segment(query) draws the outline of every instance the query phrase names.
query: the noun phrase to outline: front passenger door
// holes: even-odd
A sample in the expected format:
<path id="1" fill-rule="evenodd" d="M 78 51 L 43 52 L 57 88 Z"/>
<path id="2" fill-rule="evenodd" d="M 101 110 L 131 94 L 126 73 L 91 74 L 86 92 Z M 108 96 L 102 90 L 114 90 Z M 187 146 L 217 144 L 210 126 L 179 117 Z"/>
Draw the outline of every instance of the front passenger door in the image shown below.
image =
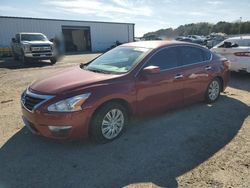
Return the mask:
<path id="1" fill-rule="evenodd" d="M 168 109 L 173 108 L 180 105 L 182 103 L 183 95 L 182 88 L 183 82 L 183 78 L 181 75 L 181 69 L 178 68 L 180 62 L 179 55 L 179 51 L 178 47 L 167 47 L 169 48 L 160 49 L 153 55 L 148 59 L 146 64 L 143 68 L 150 66 L 157 66 L 161 69 L 160 73 L 144 75 L 143 70 L 138 74 L 136 82 L 137 102 L 137 110 L 139 114 L 147 112 Z"/>

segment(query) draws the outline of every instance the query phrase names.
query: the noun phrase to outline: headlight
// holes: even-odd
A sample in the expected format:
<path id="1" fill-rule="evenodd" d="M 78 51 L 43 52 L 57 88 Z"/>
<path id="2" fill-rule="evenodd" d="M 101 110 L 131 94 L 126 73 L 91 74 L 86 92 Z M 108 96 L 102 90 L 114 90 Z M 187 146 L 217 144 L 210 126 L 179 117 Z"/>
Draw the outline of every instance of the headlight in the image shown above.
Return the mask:
<path id="1" fill-rule="evenodd" d="M 55 112 L 72 112 L 82 110 L 82 105 L 90 95 L 92 93 L 87 93 L 85 94 L 79 95 L 69 98 L 60 101 L 53 104 L 48 107 L 48 111 Z"/>
<path id="2" fill-rule="evenodd" d="M 30 46 L 28 45 L 23 45 L 23 48 L 24 52 L 30 52 Z"/>

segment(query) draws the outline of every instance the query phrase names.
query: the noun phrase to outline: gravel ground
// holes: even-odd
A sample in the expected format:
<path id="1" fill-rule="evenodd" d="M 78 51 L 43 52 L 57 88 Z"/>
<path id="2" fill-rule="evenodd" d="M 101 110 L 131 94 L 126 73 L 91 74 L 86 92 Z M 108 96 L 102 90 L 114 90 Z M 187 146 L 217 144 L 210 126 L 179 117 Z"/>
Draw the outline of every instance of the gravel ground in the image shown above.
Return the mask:
<path id="1" fill-rule="evenodd" d="M 38 188 L 51 187 L 99 187 L 103 188 L 120 187 L 239 187 L 245 188 L 250 187 L 250 75 L 233 73 L 230 85 L 215 104 L 209 105 L 202 103 L 195 104 L 156 116 L 133 120 L 120 138 L 110 143 L 103 145 L 96 145 L 87 140 L 67 143 L 60 143 L 32 135 L 23 125 L 21 118 L 21 113 L 19 100 L 21 92 L 34 80 L 51 72 L 87 61 L 97 56 L 99 54 L 87 54 L 83 55 L 73 55 L 65 57 L 53 67 L 45 62 L 34 63 L 29 66 L 23 67 L 16 62 L 9 59 L 0 60 L 0 173 L 0 188 L 19 187 L 23 188 L 34 187 Z"/>

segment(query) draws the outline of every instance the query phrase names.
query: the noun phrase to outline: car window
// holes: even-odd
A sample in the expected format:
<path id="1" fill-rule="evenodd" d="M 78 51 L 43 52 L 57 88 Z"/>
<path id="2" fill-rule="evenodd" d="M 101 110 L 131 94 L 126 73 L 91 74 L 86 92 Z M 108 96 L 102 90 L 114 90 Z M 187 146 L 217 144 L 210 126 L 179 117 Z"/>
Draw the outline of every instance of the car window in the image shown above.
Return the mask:
<path id="1" fill-rule="evenodd" d="M 241 39 L 243 40 L 239 40 L 237 44 L 240 46 L 250 47 L 250 39 Z"/>
<path id="2" fill-rule="evenodd" d="M 103 72 L 108 73 L 119 74 L 128 72 L 134 68 L 152 49 L 140 47 L 117 47 L 105 53 L 94 60 L 88 65 L 85 68 L 86 70 Z"/>
<path id="3" fill-rule="evenodd" d="M 21 36 L 21 40 L 24 41 L 46 41 L 47 39 L 44 35 L 38 34 L 22 34 Z"/>
<path id="4" fill-rule="evenodd" d="M 147 66 L 151 66 L 151 65 L 155 66 L 159 66 L 161 70 L 163 70 L 177 67 L 179 65 L 179 61 L 178 56 L 179 58 L 179 52 L 178 47 L 172 47 L 168 48 L 161 50 L 152 56 L 149 60 L 147 64 Z"/>
<path id="5" fill-rule="evenodd" d="M 180 47 L 182 60 L 181 63 L 183 65 L 195 64 L 196 63 L 203 62 L 204 60 L 204 53 L 203 55 L 204 51 L 199 48 L 187 46 L 183 47 Z"/>
<path id="6" fill-rule="evenodd" d="M 211 52 L 208 50 L 202 50 L 203 54 L 203 60 L 206 61 L 210 60 L 211 58 Z"/>
<path id="7" fill-rule="evenodd" d="M 216 47 L 221 48 L 231 48 L 241 46 L 246 47 L 250 47 L 250 39 L 234 39 L 228 38 L 230 39 L 227 39 L 216 45 Z"/>

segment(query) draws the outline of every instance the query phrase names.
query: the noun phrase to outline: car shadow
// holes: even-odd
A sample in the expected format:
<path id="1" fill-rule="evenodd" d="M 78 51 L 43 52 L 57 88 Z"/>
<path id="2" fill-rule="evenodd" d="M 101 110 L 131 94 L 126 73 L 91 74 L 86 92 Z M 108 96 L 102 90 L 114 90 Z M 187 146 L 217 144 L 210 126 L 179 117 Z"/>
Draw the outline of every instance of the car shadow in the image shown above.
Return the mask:
<path id="1" fill-rule="evenodd" d="M 243 90 L 250 92 L 250 73 L 240 72 L 231 72 L 231 79 L 229 83 L 229 85 L 230 87 L 238 89 Z"/>
<path id="2" fill-rule="evenodd" d="M 35 136 L 30 133 L 24 128 L 8 140 L 0 150 L 0 187 L 37 187 L 35 188 L 44 187 L 99 187 L 104 188 L 117 187 L 121 187 L 132 184 L 143 183 L 151 183 L 163 187 L 177 187 L 178 185 L 176 178 L 181 175 L 193 169 L 211 157 L 231 141 L 236 135 L 241 128 L 245 119 L 250 114 L 250 108 L 243 103 L 235 99 L 226 96 L 222 96 L 214 105 L 208 105 L 200 103 L 177 110 L 149 118 L 132 121 L 122 136 L 112 142 L 102 145 L 95 144 L 87 140 L 67 143 L 60 143 Z"/>
<path id="3" fill-rule="evenodd" d="M 24 64 L 23 65 L 20 61 L 14 60 L 11 58 L 4 58 L 0 60 L 0 68 L 11 69 L 19 69 L 34 68 L 39 67 L 52 66 L 52 63 L 51 65 L 50 61 L 45 60 L 41 61 L 30 61 Z"/>

